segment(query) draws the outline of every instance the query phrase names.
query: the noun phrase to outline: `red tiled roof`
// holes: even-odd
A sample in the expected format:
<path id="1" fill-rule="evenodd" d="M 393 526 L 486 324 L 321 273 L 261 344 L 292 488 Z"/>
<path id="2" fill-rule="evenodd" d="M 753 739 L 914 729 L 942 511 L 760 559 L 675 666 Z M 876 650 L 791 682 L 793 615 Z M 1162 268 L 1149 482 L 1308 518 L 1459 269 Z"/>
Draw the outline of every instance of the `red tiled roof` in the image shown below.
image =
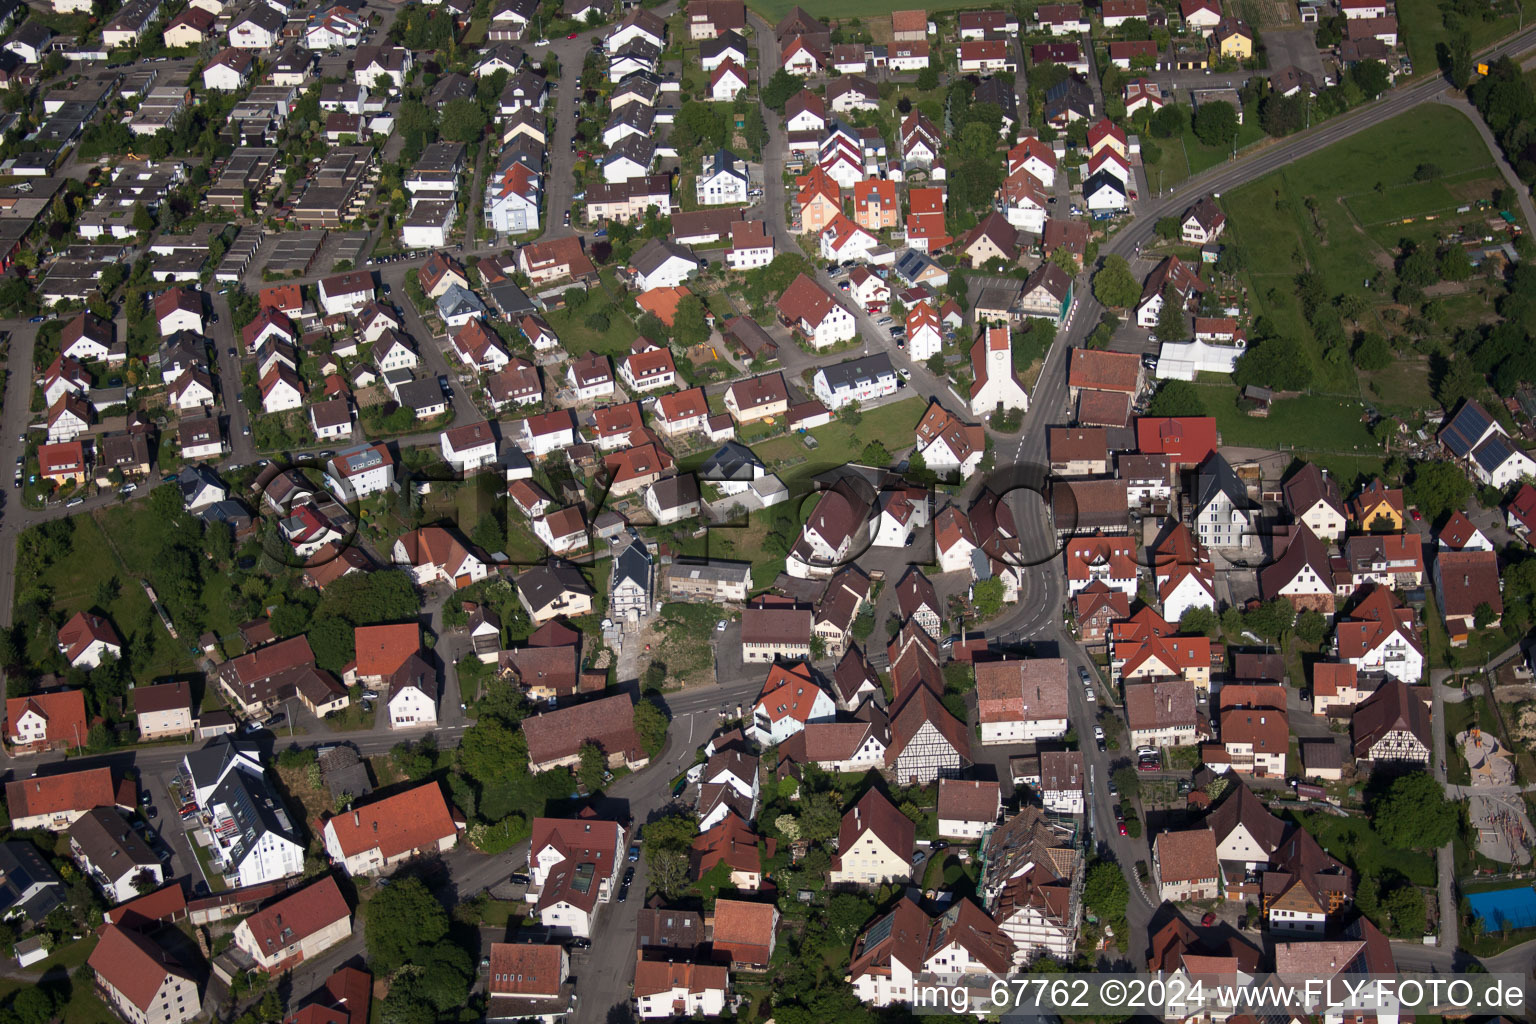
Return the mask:
<path id="1" fill-rule="evenodd" d="M 40 776 L 8 783 L 6 787 L 6 806 L 12 820 L 63 811 L 86 810 L 101 806 L 132 805 L 136 797 L 132 783 L 124 783 L 125 793 L 118 793 L 109 768 L 96 768 L 53 775 Z"/>
<path id="2" fill-rule="evenodd" d="M 625 692 L 526 718 L 522 724 L 531 763 L 541 764 L 577 754 L 583 743 L 592 742 L 609 755 L 623 754 L 631 760 L 643 756 L 633 723 L 634 708 L 631 696 Z"/>
<path id="3" fill-rule="evenodd" d="M 491 995 L 552 996 L 558 993 L 565 980 L 562 976 L 563 947 L 555 944 L 519 943 L 496 943 L 491 944 L 488 989 Z"/>
<path id="4" fill-rule="evenodd" d="M 393 674 L 409 656 L 420 651 L 420 627 L 416 622 L 355 627 L 356 672 L 360 676 L 388 676 Z"/>
<path id="5" fill-rule="evenodd" d="M 385 859 L 436 843 L 442 839 L 456 835 L 457 829 L 438 782 L 429 782 L 329 818 L 326 826 L 334 833 L 339 849 L 348 857 L 376 848 Z"/>
<path id="6" fill-rule="evenodd" d="M 1071 352 L 1069 375 L 1069 385 L 1074 388 L 1120 392 L 1131 394 L 1135 392 L 1140 378 L 1140 358 L 1133 353 L 1122 353 L 1081 348 L 1074 348 Z"/>
<path id="7" fill-rule="evenodd" d="M 1217 450 L 1218 438 L 1215 418 L 1211 417 L 1144 417 L 1136 420 L 1138 448 L 1142 454 L 1166 454 L 1175 462 L 1198 465 Z"/>
<path id="8" fill-rule="evenodd" d="M 148 1012 L 168 973 L 190 977 L 169 953 L 145 935 L 113 925 L 106 925 L 101 929 L 99 942 L 89 958 L 88 964 L 99 978 L 119 992 L 141 1011 Z"/>
<path id="9" fill-rule="evenodd" d="M 29 711 L 34 711 L 46 721 L 45 744 L 72 744 L 78 747 L 84 743 L 88 729 L 83 690 L 61 690 L 48 693 L 36 693 L 25 697 L 11 698 L 6 701 L 6 717 L 7 737 L 13 744 L 19 740 L 16 731 L 18 720 Z"/>
<path id="10" fill-rule="evenodd" d="M 714 917 L 713 946 L 715 950 L 728 954 L 734 962 L 767 964 L 774 941 L 777 915 L 776 906 L 768 903 L 756 903 L 721 898 L 716 901 Z"/>
<path id="11" fill-rule="evenodd" d="M 244 922 L 261 952 L 269 956 L 350 916 L 350 910 L 334 878 L 326 875 L 317 882 L 292 892 L 247 918 Z"/>

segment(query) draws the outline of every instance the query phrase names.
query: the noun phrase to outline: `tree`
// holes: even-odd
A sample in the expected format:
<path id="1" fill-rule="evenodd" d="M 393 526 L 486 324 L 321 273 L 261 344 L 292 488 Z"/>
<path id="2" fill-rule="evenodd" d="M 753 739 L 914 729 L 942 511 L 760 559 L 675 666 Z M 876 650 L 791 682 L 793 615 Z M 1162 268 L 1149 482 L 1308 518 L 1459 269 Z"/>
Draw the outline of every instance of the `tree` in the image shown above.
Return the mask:
<path id="1" fill-rule="evenodd" d="M 892 459 L 891 452 L 878 440 L 873 440 L 866 445 L 860 456 L 860 462 L 866 465 L 876 467 L 884 467 L 889 465 Z"/>
<path id="2" fill-rule="evenodd" d="M 1296 614 L 1294 607 L 1285 598 L 1276 598 L 1261 604 L 1244 614 L 1243 619 L 1243 626 L 1263 638 L 1271 640 L 1279 640 L 1294 623 Z"/>
<path id="3" fill-rule="evenodd" d="M 1193 123 L 1193 131 L 1198 140 L 1208 146 L 1230 147 L 1237 136 L 1238 126 L 1237 113 L 1235 107 L 1230 103 L 1222 101 L 1212 101 L 1201 105 L 1195 115 Z"/>
<path id="4" fill-rule="evenodd" d="M 1116 254 L 1106 256 L 1098 272 L 1092 277 L 1093 296 L 1104 306 L 1112 308 L 1125 308 L 1134 304 L 1140 296 L 1141 289 L 1124 258 Z"/>
<path id="5" fill-rule="evenodd" d="M 1383 370 L 1392 363 L 1392 351 L 1390 345 L 1382 335 L 1372 332 L 1361 335 L 1353 350 L 1355 365 L 1360 369 L 1369 372 Z"/>
<path id="6" fill-rule="evenodd" d="M 944 356 L 942 352 L 936 352 L 926 360 L 925 365 L 929 372 L 935 375 L 941 377 L 945 374 L 946 368 Z"/>
<path id="7" fill-rule="evenodd" d="M 1127 764 L 1114 770 L 1112 774 L 1112 780 L 1122 800 L 1134 800 L 1140 795 L 1140 776 L 1136 769 Z"/>
<path id="8" fill-rule="evenodd" d="M 1157 220 L 1155 224 L 1155 230 L 1158 236 L 1166 240 L 1176 240 L 1180 238 L 1182 232 L 1180 220 L 1175 216 L 1167 216 Z"/>
<path id="9" fill-rule="evenodd" d="M 1488 602 L 1484 601 L 1477 604 L 1474 610 L 1473 624 L 1476 629 L 1485 629 L 1498 620 L 1498 614 Z"/>
<path id="10" fill-rule="evenodd" d="M 1153 417 L 1197 417 L 1207 415 L 1199 390 L 1192 382 L 1177 380 L 1168 380 L 1163 382 L 1148 404 L 1147 415 Z"/>
<path id="11" fill-rule="evenodd" d="M 1180 341 L 1186 336 L 1188 323 L 1185 309 L 1178 290 L 1171 283 L 1164 286 L 1157 324 L 1153 333 L 1157 340 L 1167 343 Z"/>
<path id="12" fill-rule="evenodd" d="M 924 92 L 932 91 L 939 86 L 939 77 L 938 70 L 930 64 L 920 70 L 915 83 L 917 90 Z"/>
<path id="13" fill-rule="evenodd" d="M 837 835 L 841 825 L 842 812 L 835 795 L 828 792 L 810 794 L 802 800 L 803 805 L 799 819 L 799 824 L 802 837 L 814 844 L 826 843 Z"/>
<path id="14" fill-rule="evenodd" d="M 1193 634 L 1203 634 L 1210 637 L 1219 635 L 1221 623 L 1214 609 L 1208 606 L 1197 606 L 1187 609 L 1181 617 L 1178 624 L 1180 633 Z"/>
<path id="15" fill-rule="evenodd" d="M 10 1015 L 17 1024 L 47 1024 L 55 1018 L 58 1008 L 53 997 L 48 990 L 37 986 L 23 987 L 16 995 L 9 1007 Z"/>
<path id="16" fill-rule="evenodd" d="M 147 234 L 153 231 L 156 225 L 155 219 L 143 204 L 135 202 L 133 210 L 132 219 L 132 225 L 135 231 L 141 234 Z"/>
<path id="17" fill-rule="evenodd" d="M 1397 270 L 1399 280 L 1403 283 L 1419 289 L 1425 288 L 1437 281 L 1437 267 L 1433 253 L 1425 248 L 1415 248 L 1399 262 Z"/>
<path id="18" fill-rule="evenodd" d="M 1172 138 L 1181 135 L 1188 123 L 1186 107 L 1173 103 L 1168 103 L 1149 118 L 1149 126 L 1153 135 L 1159 138 Z"/>
<path id="19" fill-rule="evenodd" d="M 1447 800 L 1442 785 L 1428 772 L 1412 772 L 1396 778 L 1384 793 L 1372 801 L 1368 810 L 1372 825 L 1384 843 L 1393 848 L 1429 851 L 1445 846 L 1454 838 L 1459 822 L 1459 808 Z"/>
<path id="20" fill-rule="evenodd" d="M 709 339 L 710 332 L 705 316 L 705 309 L 702 300 L 697 296 L 689 294 L 679 300 L 674 318 L 673 339 L 679 346 L 690 347 L 701 344 Z"/>
<path id="21" fill-rule="evenodd" d="M 1001 610 L 1004 598 L 1004 589 L 1001 579 L 993 577 L 975 584 L 973 588 L 972 602 L 976 615 L 982 620 L 987 620 L 997 615 Z"/>
<path id="22" fill-rule="evenodd" d="M 1381 907 L 1391 918 L 1393 932 L 1401 936 L 1416 938 L 1424 935 L 1427 929 L 1427 917 L 1424 895 L 1415 885 L 1404 884 L 1391 891 L 1381 902 Z"/>
<path id="23" fill-rule="evenodd" d="M 1301 612 L 1296 618 L 1294 628 L 1297 637 L 1307 644 L 1315 646 L 1321 644 L 1327 633 L 1327 620 L 1318 612 L 1310 608 Z"/>
<path id="24" fill-rule="evenodd" d="M 505 723 L 494 717 L 482 717 L 463 733 L 457 755 L 458 765 L 468 776 L 483 785 L 490 784 L 504 778 L 518 768 L 514 755 L 513 730 Z"/>
<path id="25" fill-rule="evenodd" d="M 1356 63 L 1349 71 L 1349 78 L 1367 100 L 1374 100 L 1390 86 L 1390 77 L 1386 65 L 1378 60 L 1364 60 Z"/>
<path id="26" fill-rule="evenodd" d="M 796 76 L 781 68 L 774 73 L 762 93 L 763 104 L 782 114 L 789 99 L 804 88 L 804 83 Z"/>
<path id="27" fill-rule="evenodd" d="M 1441 257 L 1439 263 L 1439 272 L 1442 279 L 1455 282 L 1464 282 L 1472 276 L 1473 268 L 1469 257 L 1465 249 L 1460 244 L 1451 244 Z"/>
<path id="28" fill-rule="evenodd" d="M 1125 915 L 1129 899 L 1129 890 L 1123 873 L 1119 866 L 1107 861 L 1095 861 L 1088 870 L 1083 891 L 1084 904 L 1101 920 L 1111 925 L 1117 935 L 1125 933 Z"/>
<path id="29" fill-rule="evenodd" d="M 584 742 L 579 749 L 579 760 L 578 779 L 589 792 L 596 792 L 602 788 L 603 776 L 607 769 L 606 757 L 601 749 L 591 742 Z"/>
<path id="30" fill-rule="evenodd" d="M 1259 122 L 1262 129 L 1271 137 L 1280 137 L 1302 129 L 1306 123 L 1306 105 L 1309 99 L 1301 92 L 1289 97 L 1283 96 L 1276 92 L 1271 92 L 1262 98 L 1259 105 Z"/>
<path id="31" fill-rule="evenodd" d="M 826 655 L 826 644 L 825 640 L 822 636 L 813 634 L 810 639 L 809 644 L 810 654 L 811 660 L 816 661 L 822 660 Z"/>
<path id="32" fill-rule="evenodd" d="M 1417 463 L 1409 477 L 1405 497 L 1434 523 L 1452 511 L 1464 508 L 1472 492 L 1471 484 L 1461 469 L 1449 462 Z"/>
<path id="33" fill-rule="evenodd" d="M 634 728 L 648 756 L 653 757 L 660 751 L 665 743 L 669 724 L 667 717 L 654 701 L 648 698 L 637 702 L 634 711 Z"/>
<path id="34" fill-rule="evenodd" d="M 447 912 L 418 877 L 394 878 L 389 886 L 374 896 L 365 906 L 365 939 L 371 966 L 381 975 L 388 975 L 414 958 L 420 952 L 446 938 L 450 924 Z"/>

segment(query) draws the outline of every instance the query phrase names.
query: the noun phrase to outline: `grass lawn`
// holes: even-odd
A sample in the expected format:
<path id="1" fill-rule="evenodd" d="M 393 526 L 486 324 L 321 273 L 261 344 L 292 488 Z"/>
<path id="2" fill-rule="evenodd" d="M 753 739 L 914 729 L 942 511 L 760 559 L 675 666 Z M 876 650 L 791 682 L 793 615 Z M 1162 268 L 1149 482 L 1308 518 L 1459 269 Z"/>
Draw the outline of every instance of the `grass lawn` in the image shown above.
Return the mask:
<path id="1" fill-rule="evenodd" d="M 1246 274 L 1256 314 L 1268 317 L 1277 333 L 1308 339 L 1312 334 L 1303 317 L 1294 284 L 1296 275 L 1309 267 L 1330 283 L 1330 290 L 1361 292 L 1381 303 L 1388 301 L 1386 294 L 1367 290 L 1366 284 L 1392 265 L 1393 248 L 1401 238 L 1453 227 L 1444 220 L 1426 223 L 1417 220 L 1427 211 L 1489 195 L 1495 183 L 1492 159 L 1471 122 L 1457 110 L 1433 105 L 1378 125 L 1223 196 L 1230 231 L 1242 242 L 1248 263 Z M 1416 183 L 1412 177 L 1421 163 L 1440 167 L 1440 180 Z M 1359 183 L 1356 191 L 1341 195 L 1339 182 Z M 1402 225 L 1404 217 L 1414 217 L 1416 224 Z"/>
<path id="2" fill-rule="evenodd" d="M 1300 814 L 1285 811 L 1284 816 L 1295 820 L 1310 832 L 1326 852 L 1363 875 L 1381 876 L 1389 872 L 1400 874 L 1411 884 L 1429 886 L 1436 884 L 1434 860 L 1424 853 L 1387 848 L 1364 817 L 1338 817 L 1322 814 Z"/>
<path id="3" fill-rule="evenodd" d="M 1143 163 L 1149 186 L 1157 195 L 1174 188 L 1191 175 L 1188 157 L 1180 139 L 1156 139 L 1145 133 L 1141 136 L 1143 151 Z M 1150 149 L 1157 149 L 1161 156 L 1154 161 L 1147 161 L 1146 156 Z"/>
<path id="4" fill-rule="evenodd" d="M 1435 402 L 1429 383 L 1429 370 L 1427 357 L 1399 357 L 1384 370 L 1361 374 L 1362 394 L 1384 412 L 1405 412 L 1430 406 Z"/>
<path id="5" fill-rule="evenodd" d="M 916 396 L 863 412 L 858 426 L 851 426 L 841 417 L 827 425 L 810 431 L 820 445 L 814 450 L 806 448 L 800 435 L 777 438 L 754 447 L 756 453 L 773 472 L 781 478 L 793 494 L 796 486 L 825 471 L 857 461 L 864 448 L 871 441 L 879 439 L 893 453 L 913 444 L 912 431 L 922 416 L 927 404 L 922 399 Z"/>
<path id="6" fill-rule="evenodd" d="M 1449 33 L 1442 19 L 1439 0 L 1399 0 L 1396 9 L 1402 38 L 1412 60 L 1416 77 L 1439 73 L 1437 46 L 1449 41 Z M 1490 6 L 1503 10 L 1502 16 L 1486 21 L 1467 22 L 1473 53 L 1517 30 L 1518 15 L 1514 2 L 1504 1 Z"/>
<path id="7" fill-rule="evenodd" d="M 845 19 L 862 18 L 877 19 L 883 17 L 888 18 L 894 6 L 881 0 L 846 0 L 832 8 L 817 8 L 811 12 L 818 17 L 830 19 Z M 748 6 L 763 17 L 771 26 L 784 18 L 796 5 L 793 0 L 751 0 Z M 924 7 L 931 14 L 940 11 L 959 9 L 974 6 L 965 0 L 935 0 Z"/>
<path id="8" fill-rule="evenodd" d="M 628 355 L 632 343 L 639 332 L 635 324 L 615 304 L 608 311 L 610 325 L 606 331 L 598 332 L 587 326 L 585 320 L 591 312 L 574 313 L 565 309 L 551 311 L 546 318 L 560 339 L 562 348 L 573 357 L 596 351 L 615 357 Z M 596 311 L 603 303 L 595 300 L 589 303 L 590 309 Z"/>
<path id="9" fill-rule="evenodd" d="M 1230 160 L 1233 154 L 1232 148 L 1223 146 L 1212 147 L 1201 143 L 1195 136 L 1192 129 L 1186 129 L 1182 141 L 1189 174 L 1195 175 Z M 1243 123 L 1239 125 L 1236 148 L 1239 153 L 1249 146 L 1266 138 L 1266 133 L 1260 128 L 1256 104 L 1250 104 L 1243 112 Z"/>
<path id="10" fill-rule="evenodd" d="M 52 589 L 55 607 L 69 614 L 97 607 L 96 592 L 101 584 L 115 577 L 119 584 L 117 596 L 104 610 L 122 634 L 131 632 L 153 614 L 147 595 L 125 565 L 114 555 L 97 515 L 112 517 L 112 534 L 122 551 L 125 538 L 116 528 L 116 520 L 126 509 L 112 509 L 96 515 L 73 517 L 75 533 L 67 555 L 48 568 L 39 579 L 19 579 L 15 591 L 20 596 L 32 583 L 41 582 Z M 156 656 L 146 674 L 151 678 L 182 672 L 192 668 L 192 661 L 185 647 L 172 640 L 156 619 Z M 35 661 L 47 658 L 49 651 L 34 649 L 27 653 Z"/>
<path id="11" fill-rule="evenodd" d="M 776 515 L 782 511 L 793 513 L 789 505 L 779 508 L 754 510 L 745 520 L 712 524 L 701 536 L 695 537 L 681 530 L 672 534 L 672 544 L 678 554 L 690 557 L 742 561 L 750 561 L 753 567 L 752 576 L 754 589 L 763 589 L 771 584 L 784 567 L 784 557 L 769 553 L 764 540 L 772 530 Z"/>
<path id="12" fill-rule="evenodd" d="M 1308 395 L 1275 401 L 1267 418 L 1251 417 L 1237 409 L 1235 402 L 1237 393 L 1235 385 L 1199 384 L 1199 388 L 1207 412 L 1215 418 L 1224 446 L 1274 447 L 1282 444 L 1300 450 L 1380 452 L 1380 447 L 1360 420 L 1362 408 L 1358 400 L 1330 396 Z"/>

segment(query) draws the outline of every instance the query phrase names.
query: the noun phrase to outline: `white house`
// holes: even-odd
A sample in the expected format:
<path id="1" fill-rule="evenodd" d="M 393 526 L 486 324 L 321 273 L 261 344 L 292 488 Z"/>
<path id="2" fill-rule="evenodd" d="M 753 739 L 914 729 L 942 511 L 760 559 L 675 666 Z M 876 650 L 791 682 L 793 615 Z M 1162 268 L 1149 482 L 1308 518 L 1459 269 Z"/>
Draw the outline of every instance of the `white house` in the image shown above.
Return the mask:
<path id="1" fill-rule="evenodd" d="M 326 316 L 341 313 L 355 314 L 373 299 L 374 285 L 371 273 L 363 271 L 349 271 L 322 278 L 317 288 L 321 304 Z"/>
<path id="2" fill-rule="evenodd" d="M 494 433 L 484 420 L 444 430 L 440 438 L 441 448 L 444 459 L 458 472 L 469 473 L 497 462 L 497 441 Z"/>
<path id="3" fill-rule="evenodd" d="M 415 682 L 409 682 L 395 687 L 387 702 L 391 729 L 414 728 L 435 728 L 438 722 L 435 698 Z"/>
<path id="4" fill-rule="evenodd" d="M 837 302 L 830 293 L 812 278 L 802 272 L 781 297 L 777 306 L 781 317 L 801 332 L 814 348 L 820 349 L 856 337 L 857 326 L 852 314 Z"/>
<path id="5" fill-rule="evenodd" d="M 618 886 L 618 876 L 624 865 L 625 828 L 618 823 L 590 818 L 559 819 L 534 818 L 529 849 L 530 882 L 524 899 L 535 909 L 543 925 L 566 930 L 575 937 L 589 937 L 599 903 L 610 902 Z"/>
<path id="6" fill-rule="evenodd" d="M 1013 410 L 1028 411 L 1029 397 L 1014 372 L 1009 328 L 1005 327 L 987 327 L 971 348 L 971 358 L 974 376 L 970 391 L 970 410 L 973 416 L 984 416 L 998 410 Z"/>
<path id="7" fill-rule="evenodd" d="M 813 377 L 813 391 L 827 408 L 835 410 L 857 401 L 864 404 L 895 393 L 898 388 L 898 378 L 888 355 L 878 353 L 860 359 L 841 363 L 819 369 Z"/>
<path id="8" fill-rule="evenodd" d="M 674 288 L 682 284 L 699 269 L 699 262 L 686 247 L 654 237 L 632 256 L 628 268 L 637 288 L 643 292 L 659 288 Z"/>
<path id="9" fill-rule="evenodd" d="M 748 202 L 749 179 L 745 162 L 740 160 L 728 150 L 720 149 L 712 156 L 706 156 L 703 160 L 700 172 L 696 180 L 696 200 L 700 206 L 737 205 Z"/>
<path id="10" fill-rule="evenodd" d="M 924 363 L 935 354 L 942 351 L 944 339 L 943 327 L 936 312 L 927 300 L 916 302 L 909 310 L 906 317 L 907 347 L 908 356 L 913 362 Z"/>

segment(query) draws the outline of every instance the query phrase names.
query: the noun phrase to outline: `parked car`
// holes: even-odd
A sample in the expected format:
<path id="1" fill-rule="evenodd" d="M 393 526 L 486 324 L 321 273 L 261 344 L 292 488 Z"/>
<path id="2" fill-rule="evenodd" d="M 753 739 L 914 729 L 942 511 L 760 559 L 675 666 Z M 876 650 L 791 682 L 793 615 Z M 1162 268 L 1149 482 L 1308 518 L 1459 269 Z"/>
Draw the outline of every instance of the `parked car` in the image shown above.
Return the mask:
<path id="1" fill-rule="evenodd" d="M 628 852 L 628 862 L 633 863 L 638 862 L 640 855 L 640 847 L 637 845 L 630 845 Z"/>
<path id="2" fill-rule="evenodd" d="M 66 507 L 69 508 L 77 507 L 83 504 L 85 499 L 82 497 L 75 497 L 66 502 Z"/>

